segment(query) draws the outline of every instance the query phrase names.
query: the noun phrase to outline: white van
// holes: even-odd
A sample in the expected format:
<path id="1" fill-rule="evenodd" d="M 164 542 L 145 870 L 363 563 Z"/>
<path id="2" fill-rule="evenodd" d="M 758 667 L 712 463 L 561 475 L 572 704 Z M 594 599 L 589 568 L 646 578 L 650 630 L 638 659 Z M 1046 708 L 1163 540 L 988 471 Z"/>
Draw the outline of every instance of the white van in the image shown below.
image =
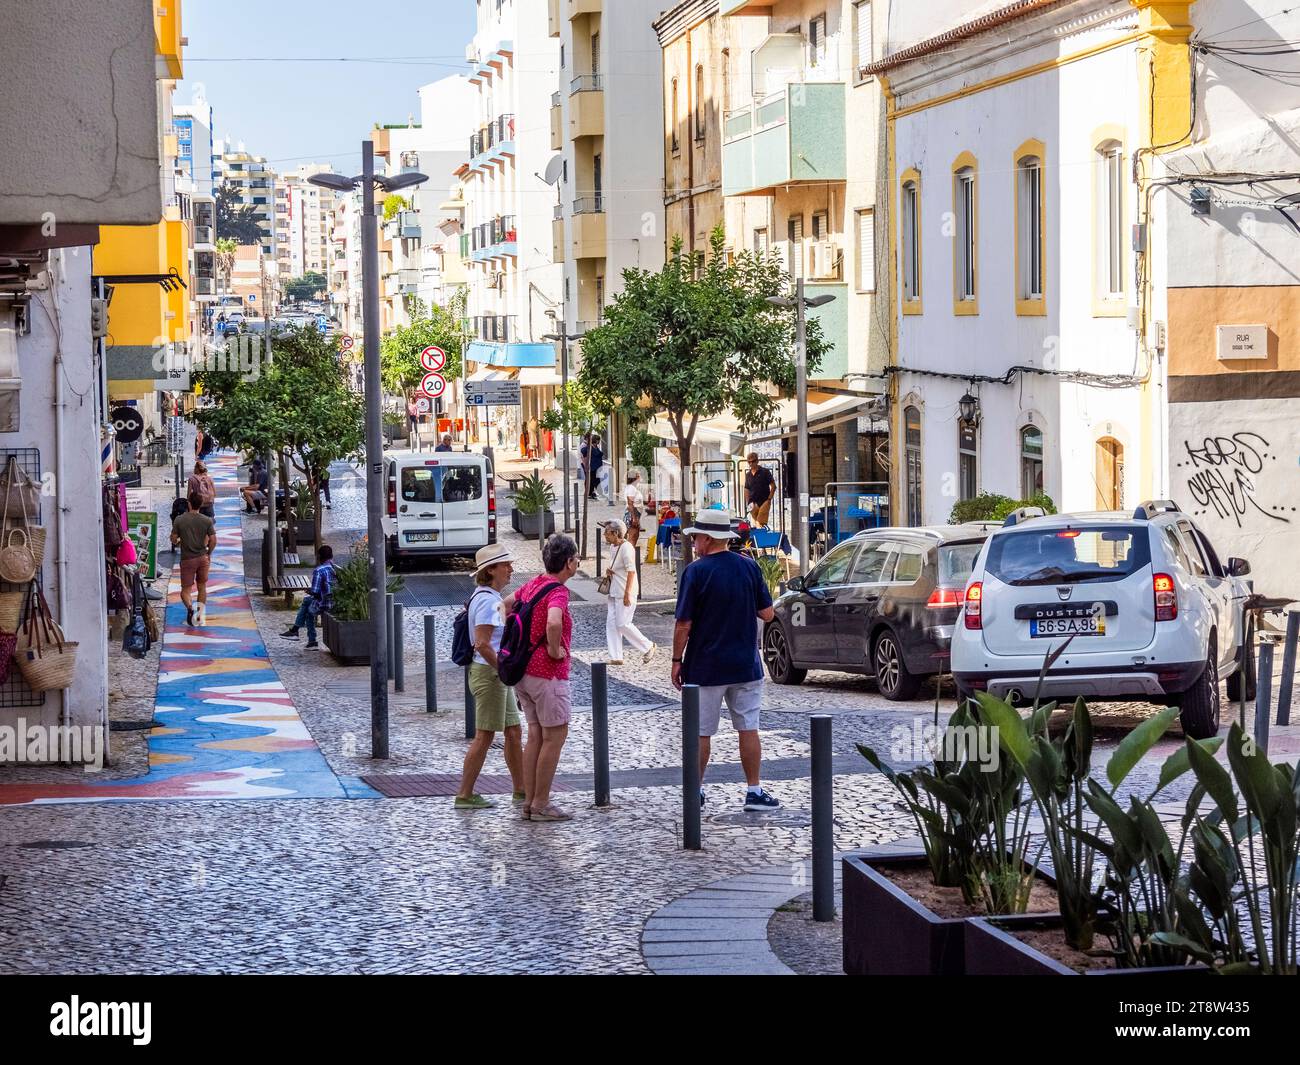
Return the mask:
<path id="1" fill-rule="evenodd" d="M 484 455 L 467 452 L 422 452 L 402 451 L 385 454 L 387 503 L 384 524 L 387 562 L 393 565 L 403 559 L 439 556 L 473 557 L 480 548 L 497 541 L 495 486 L 492 466 Z"/>

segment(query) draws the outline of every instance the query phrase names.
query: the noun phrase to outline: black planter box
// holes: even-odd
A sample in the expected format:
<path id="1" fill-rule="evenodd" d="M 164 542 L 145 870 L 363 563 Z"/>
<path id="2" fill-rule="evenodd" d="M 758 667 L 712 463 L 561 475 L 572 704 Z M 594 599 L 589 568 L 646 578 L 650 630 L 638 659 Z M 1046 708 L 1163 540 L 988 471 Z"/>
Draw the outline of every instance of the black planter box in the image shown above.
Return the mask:
<path id="1" fill-rule="evenodd" d="M 972 918 L 943 918 L 928 910 L 878 870 L 882 867 L 929 869 L 925 853 L 919 850 L 897 854 L 856 854 L 843 857 L 843 967 L 848 975 L 961 975 L 967 972 L 965 927 Z M 1055 879 L 1040 870 L 1037 876 L 1054 887 Z"/>
<path id="2" fill-rule="evenodd" d="M 323 612 L 321 618 L 324 642 L 331 654 L 341 665 L 359 665 L 370 664 L 370 655 L 371 623 L 367 621 L 340 621 L 328 612 Z"/>
<path id="3" fill-rule="evenodd" d="M 295 520 L 295 534 L 298 545 L 312 545 L 315 541 L 315 518 L 299 518 Z"/>
<path id="4" fill-rule="evenodd" d="M 527 539 L 538 539 L 538 529 L 542 525 L 541 516 L 544 512 L 545 517 L 544 536 L 548 537 L 555 532 L 554 513 L 548 510 L 532 514 L 521 514 L 516 508 L 512 513 L 512 526 Z"/>
<path id="5" fill-rule="evenodd" d="M 1209 969 L 1202 965 L 1115 969 L 1111 968 L 1090 969 L 1082 973 L 1034 949 L 1012 934 L 1015 929 L 1058 929 L 1064 927 L 1064 919 L 1058 914 L 1024 915 L 973 918 L 965 921 L 965 954 L 967 975 L 993 975 L 1036 976 L 1057 975 L 1078 976 L 1209 975 Z"/>

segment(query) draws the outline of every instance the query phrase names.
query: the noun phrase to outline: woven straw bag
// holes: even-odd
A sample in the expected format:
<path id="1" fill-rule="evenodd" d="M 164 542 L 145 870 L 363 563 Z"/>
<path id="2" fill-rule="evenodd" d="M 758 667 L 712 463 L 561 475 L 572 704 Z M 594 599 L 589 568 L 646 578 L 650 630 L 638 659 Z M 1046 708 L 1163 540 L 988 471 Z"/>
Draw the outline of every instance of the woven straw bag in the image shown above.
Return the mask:
<path id="1" fill-rule="evenodd" d="M 0 484 L 4 491 L 4 500 L 0 515 L 6 519 L 19 518 L 26 520 L 37 516 L 39 512 L 39 487 L 26 472 L 19 467 L 16 457 L 11 455 L 0 478 Z"/>
<path id="2" fill-rule="evenodd" d="M 44 596 L 38 585 L 33 580 L 29 592 L 30 609 L 17 638 L 13 658 L 29 688 L 35 692 L 67 689 L 72 684 L 77 658 L 78 643 L 64 641 L 62 632 L 53 620 Z"/>
<path id="3" fill-rule="evenodd" d="M 12 529 L 21 528 L 25 533 L 28 539 L 28 544 L 36 563 L 38 570 L 44 563 L 47 538 L 47 531 L 45 527 L 38 525 L 24 525 L 20 521 L 12 519 L 6 519 L 0 527 L 0 545 L 7 543 L 9 533 Z"/>
<path id="4" fill-rule="evenodd" d="M 19 627 L 23 605 L 28 593 L 25 588 L 23 591 L 0 592 L 0 632 L 16 633 Z"/>
<path id="5" fill-rule="evenodd" d="M 25 529 L 15 528 L 9 530 L 0 549 L 0 579 L 12 583 L 24 583 L 33 579 L 37 571 L 37 561 L 31 547 L 29 538 Z"/>

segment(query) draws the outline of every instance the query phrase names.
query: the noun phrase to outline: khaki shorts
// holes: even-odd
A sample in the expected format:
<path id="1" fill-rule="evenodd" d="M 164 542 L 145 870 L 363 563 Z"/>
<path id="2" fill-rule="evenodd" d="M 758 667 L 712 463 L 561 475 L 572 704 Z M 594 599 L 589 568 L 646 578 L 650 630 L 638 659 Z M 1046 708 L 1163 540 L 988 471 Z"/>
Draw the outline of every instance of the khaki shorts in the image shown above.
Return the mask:
<path id="1" fill-rule="evenodd" d="M 182 588 L 188 590 L 194 587 L 196 581 L 205 585 L 208 579 L 210 566 L 210 556 L 206 555 L 182 560 L 180 564 L 180 572 Z"/>
<path id="2" fill-rule="evenodd" d="M 733 727 L 737 732 L 758 730 L 763 691 L 763 680 L 757 680 L 735 685 L 701 686 L 699 690 L 700 706 L 700 736 L 711 736 L 717 733 L 720 722 L 721 708 L 725 699 Z"/>
<path id="3" fill-rule="evenodd" d="M 766 501 L 759 504 L 751 504 L 750 509 L 750 513 L 756 526 L 767 527 L 771 508 L 771 498 Z"/>
<path id="4" fill-rule="evenodd" d="M 526 674 L 516 687 L 519 704 L 529 724 L 545 727 L 568 726 L 571 716 L 571 705 L 570 682 L 566 679 L 546 679 Z"/>
<path id="5" fill-rule="evenodd" d="M 496 670 L 484 663 L 472 662 L 470 668 L 469 686 L 475 701 L 475 718 L 476 728 L 482 731 L 501 732 L 508 727 L 521 725 L 514 691 L 501 682 Z"/>

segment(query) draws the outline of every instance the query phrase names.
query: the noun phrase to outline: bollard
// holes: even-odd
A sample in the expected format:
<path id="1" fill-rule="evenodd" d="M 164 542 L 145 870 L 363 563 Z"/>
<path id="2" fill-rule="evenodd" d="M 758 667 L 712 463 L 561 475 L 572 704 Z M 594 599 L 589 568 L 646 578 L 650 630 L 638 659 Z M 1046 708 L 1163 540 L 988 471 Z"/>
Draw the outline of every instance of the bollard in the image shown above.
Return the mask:
<path id="1" fill-rule="evenodd" d="M 642 559 L 640 542 L 634 545 L 635 561 L 635 567 L 637 586 L 637 597 L 638 601 L 643 597 L 641 577 L 641 565 Z"/>
<path id="2" fill-rule="evenodd" d="M 832 718 L 824 713 L 811 716 L 812 836 L 812 865 L 814 921 L 827 922 L 834 920 L 834 866 L 832 764 Z"/>
<path id="3" fill-rule="evenodd" d="M 1297 653 L 1297 642 L 1300 637 L 1300 611 L 1288 612 L 1286 634 L 1282 662 L 1282 675 L 1280 685 L 1276 724 L 1284 726 L 1290 724 L 1290 707 L 1292 696 Z"/>
<path id="4" fill-rule="evenodd" d="M 610 805 L 610 778 L 607 677 L 607 663 L 592 663 L 593 760 L 595 805 L 601 807 Z"/>
<path id="5" fill-rule="evenodd" d="M 687 684 L 682 687 L 682 789 L 683 811 L 683 847 L 689 850 L 701 850 L 701 784 L 699 766 L 699 689 L 697 685 Z"/>
<path id="6" fill-rule="evenodd" d="M 476 709 L 474 697 L 470 687 L 470 667 L 468 664 L 464 670 L 464 692 L 465 736 L 466 740 L 472 740 L 476 732 Z"/>
<path id="7" fill-rule="evenodd" d="M 385 600 L 387 643 L 385 650 L 388 676 L 392 678 L 395 672 L 394 661 L 394 640 L 393 615 L 394 597 L 393 593 L 385 593 Z"/>
<path id="8" fill-rule="evenodd" d="M 581 485 L 578 481 L 572 485 L 573 505 L 573 526 L 571 531 L 576 532 L 579 526 L 581 513 L 580 506 L 580 493 Z"/>
<path id="9" fill-rule="evenodd" d="M 394 667 L 393 671 L 394 685 L 394 691 L 399 693 L 404 691 L 404 605 L 396 601 L 393 606 L 392 641 L 394 648 Z"/>
<path id="10" fill-rule="evenodd" d="M 602 570 L 603 542 L 598 544 L 595 554 L 595 577 L 598 583 L 602 575 Z M 603 541 L 603 535 L 601 539 Z"/>
<path id="11" fill-rule="evenodd" d="M 1269 723 L 1271 704 L 1274 645 L 1271 640 L 1265 640 L 1259 644 L 1256 691 L 1255 724 L 1255 743 L 1262 752 L 1267 754 L 1269 737 Z"/>
<path id="12" fill-rule="evenodd" d="M 424 616 L 424 662 L 425 678 L 426 712 L 437 713 L 436 652 L 435 629 L 435 615 L 431 613 Z"/>

